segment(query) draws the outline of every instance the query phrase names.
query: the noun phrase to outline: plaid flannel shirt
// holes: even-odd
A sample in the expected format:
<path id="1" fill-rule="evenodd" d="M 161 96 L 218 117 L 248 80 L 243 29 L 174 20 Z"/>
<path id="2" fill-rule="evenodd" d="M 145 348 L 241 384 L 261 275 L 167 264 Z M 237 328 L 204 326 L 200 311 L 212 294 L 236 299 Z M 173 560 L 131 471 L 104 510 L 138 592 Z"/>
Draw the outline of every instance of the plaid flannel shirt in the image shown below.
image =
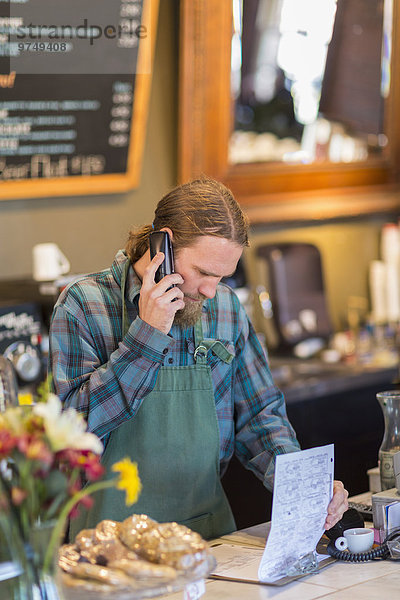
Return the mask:
<path id="1" fill-rule="evenodd" d="M 121 278 L 126 256 L 119 250 L 110 269 L 86 276 L 70 284 L 61 294 L 54 308 L 50 330 L 49 370 L 53 378 L 54 388 L 66 407 L 72 406 L 85 416 L 89 430 L 107 442 L 108 435 L 126 420 L 134 417 L 141 404 L 152 390 L 161 366 L 184 366 L 194 364 L 194 339 L 193 328 L 184 329 L 175 325 L 167 335 L 149 325 L 138 316 L 138 301 L 141 284 L 133 269 L 129 270 L 125 298 L 130 324 L 129 330 L 123 338 L 122 329 L 122 313 Z M 223 362 L 212 351 L 208 353 L 207 361 L 211 370 L 219 429 L 221 475 L 223 473 L 234 451 L 242 463 L 262 480 L 267 488 L 272 489 L 275 455 L 298 450 L 299 446 L 293 430 L 287 418 L 283 395 L 273 382 L 265 354 L 238 298 L 228 286 L 219 283 L 214 299 L 204 302 L 202 314 L 204 338 L 220 340 L 235 357 L 230 364 Z"/>

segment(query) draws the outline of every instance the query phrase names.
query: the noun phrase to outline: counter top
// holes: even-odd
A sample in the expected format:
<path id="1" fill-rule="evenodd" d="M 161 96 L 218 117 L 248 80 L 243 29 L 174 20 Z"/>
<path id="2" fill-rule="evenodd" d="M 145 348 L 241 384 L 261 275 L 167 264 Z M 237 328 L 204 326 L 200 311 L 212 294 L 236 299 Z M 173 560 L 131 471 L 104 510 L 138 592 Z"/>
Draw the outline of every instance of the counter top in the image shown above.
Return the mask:
<path id="1" fill-rule="evenodd" d="M 278 600 L 314 600 L 324 598 L 331 600 L 379 600 L 399 597 L 400 583 L 400 563 L 388 560 L 383 560 L 357 564 L 338 561 L 330 564 L 317 573 L 305 576 L 293 582 L 281 587 L 266 585 L 218 580 L 206 580 L 204 600 L 263 600 L 271 598 Z M 255 526 L 242 531 L 259 537 L 260 543 L 264 545 L 264 538 L 259 536 L 265 530 L 265 526 Z M 170 600 L 182 600 L 182 592 L 164 597 Z"/>
<path id="2" fill-rule="evenodd" d="M 400 590 L 400 570 L 399 565 L 385 561 L 377 563 L 358 564 L 342 563 L 331 564 L 318 574 L 310 576 L 281 588 L 269 586 L 222 581 L 207 581 L 205 588 L 204 600 L 263 600 L 271 598 L 278 600 L 313 600 L 325 598 L 332 600 L 377 600 L 397 598 Z M 167 600 L 182 600 L 182 594 L 169 595 Z"/>
<path id="3" fill-rule="evenodd" d="M 287 404 L 328 395 L 342 393 L 350 390 L 381 385 L 390 385 L 398 376 L 398 367 L 365 366 L 360 364 L 348 365 L 341 363 L 324 363 L 318 360 L 303 360 L 291 358 L 271 357 L 269 361 L 271 372 L 275 383 L 284 393 Z"/>

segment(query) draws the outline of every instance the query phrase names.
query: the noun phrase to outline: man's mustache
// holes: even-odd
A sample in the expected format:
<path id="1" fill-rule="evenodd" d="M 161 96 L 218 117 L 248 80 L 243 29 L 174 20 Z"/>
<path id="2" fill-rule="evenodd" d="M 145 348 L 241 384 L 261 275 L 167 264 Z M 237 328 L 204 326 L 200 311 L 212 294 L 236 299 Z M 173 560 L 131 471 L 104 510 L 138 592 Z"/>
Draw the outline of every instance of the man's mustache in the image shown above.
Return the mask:
<path id="1" fill-rule="evenodd" d="M 198 294 L 196 295 L 185 295 L 184 298 L 190 298 L 191 300 L 200 301 L 205 301 L 207 297 L 202 294 Z"/>

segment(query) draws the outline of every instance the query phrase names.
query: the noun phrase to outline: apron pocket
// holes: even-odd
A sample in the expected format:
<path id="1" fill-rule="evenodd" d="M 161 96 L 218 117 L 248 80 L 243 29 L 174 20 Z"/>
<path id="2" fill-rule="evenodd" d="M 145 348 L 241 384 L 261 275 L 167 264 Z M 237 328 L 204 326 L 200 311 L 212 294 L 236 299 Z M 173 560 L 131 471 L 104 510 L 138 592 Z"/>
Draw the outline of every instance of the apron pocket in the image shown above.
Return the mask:
<path id="1" fill-rule="evenodd" d="M 190 519 L 180 521 L 181 524 L 189 528 L 203 536 L 204 538 L 208 539 L 211 533 L 211 523 L 212 513 L 204 513 L 194 517 Z"/>

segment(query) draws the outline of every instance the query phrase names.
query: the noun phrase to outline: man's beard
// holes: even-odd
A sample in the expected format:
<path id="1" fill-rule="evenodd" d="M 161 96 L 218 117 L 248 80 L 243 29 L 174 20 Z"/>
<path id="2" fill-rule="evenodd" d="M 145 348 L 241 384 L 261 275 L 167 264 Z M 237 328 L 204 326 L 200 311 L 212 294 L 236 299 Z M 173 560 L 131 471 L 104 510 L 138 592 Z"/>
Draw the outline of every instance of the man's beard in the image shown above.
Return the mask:
<path id="1" fill-rule="evenodd" d="M 183 327 L 193 327 L 200 318 L 202 312 L 202 308 L 204 301 L 206 297 L 200 294 L 198 301 L 194 302 L 190 301 L 190 300 L 185 303 L 185 307 L 175 313 L 174 324 Z"/>

